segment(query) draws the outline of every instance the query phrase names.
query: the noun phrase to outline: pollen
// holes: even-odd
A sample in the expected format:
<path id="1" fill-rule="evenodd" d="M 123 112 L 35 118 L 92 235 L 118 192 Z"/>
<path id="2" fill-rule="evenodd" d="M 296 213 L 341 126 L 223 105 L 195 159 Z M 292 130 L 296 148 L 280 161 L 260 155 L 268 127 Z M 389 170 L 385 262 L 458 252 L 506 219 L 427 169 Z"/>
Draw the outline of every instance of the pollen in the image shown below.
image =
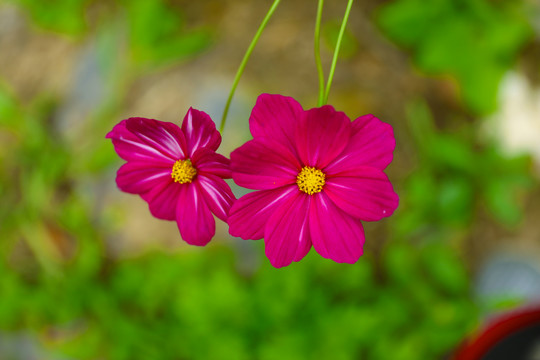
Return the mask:
<path id="1" fill-rule="evenodd" d="M 191 183 L 197 173 L 197 171 L 193 166 L 190 160 L 189 159 L 185 160 L 178 160 L 174 163 L 171 174 L 172 179 L 176 182 L 182 184 Z"/>
<path id="2" fill-rule="evenodd" d="M 320 170 L 313 167 L 308 166 L 304 166 L 299 173 L 296 180 L 299 190 L 307 194 L 312 195 L 321 192 L 325 183 L 325 174 Z"/>

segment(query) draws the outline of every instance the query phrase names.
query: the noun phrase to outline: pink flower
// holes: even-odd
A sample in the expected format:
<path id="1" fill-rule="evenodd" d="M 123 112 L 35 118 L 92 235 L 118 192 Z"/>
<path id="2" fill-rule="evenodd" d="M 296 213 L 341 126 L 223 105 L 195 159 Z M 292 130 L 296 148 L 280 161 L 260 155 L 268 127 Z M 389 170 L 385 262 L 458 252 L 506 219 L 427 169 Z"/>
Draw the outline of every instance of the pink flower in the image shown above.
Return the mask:
<path id="1" fill-rule="evenodd" d="M 371 115 L 364 115 L 351 122 L 347 116 L 328 105 L 305 111 L 293 98 L 277 95 L 261 94 L 250 116 L 250 129 L 254 139 L 246 143 L 231 154 L 231 165 L 234 180 L 238 185 L 259 191 L 251 192 L 236 201 L 231 210 L 229 218 L 230 234 L 245 239 L 259 239 L 264 237 L 266 255 L 274 267 L 283 267 L 300 260 L 308 253 L 312 245 L 320 255 L 338 262 L 355 263 L 363 253 L 364 233 L 361 221 L 376 221 L 391 215 L 398 206 L 399 199 L 383 170 L 392 162 L 395 143 L 392 127 Z"/>
<path id="2" fill-rule="evenodd" d="M 235 199 L 229 187 L 223 179 L 231 177 L 230 160 L 215 152 L 221 142 L 221 137 L 210 117 L 204 112 L 190 108 L 187 113 L 180 128 L 172 123 L 143 118 L 131 118 L 123 120 L 112 129 L 106 137 L 111 139 L 118 155 L 127 161 L 118 171 L 116 179 L 117 185 L 122 191 L 140 195 L 149 205 L 150 211 L 154 217 L 166 220 L 176 220 L 182 238 L 189 244 L 203 246 L 207 244 L 215 234 L 215 222 L 212 213 L 225 222 L 231 206 Z"/>

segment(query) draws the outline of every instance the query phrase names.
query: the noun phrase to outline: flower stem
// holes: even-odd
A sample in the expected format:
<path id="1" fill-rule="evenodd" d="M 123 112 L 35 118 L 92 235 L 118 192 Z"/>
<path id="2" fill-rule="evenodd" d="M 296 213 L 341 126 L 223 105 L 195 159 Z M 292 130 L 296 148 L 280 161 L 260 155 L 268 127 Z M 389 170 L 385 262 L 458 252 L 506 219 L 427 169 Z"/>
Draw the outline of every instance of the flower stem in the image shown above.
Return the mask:
<path id="1" fill-rule="evenodd" d="M 345 30 L 348 19 L 353 2 L 353 0 L 348 0 L 348 2 L 344 17 L 342 22 L 335 49 L 330 70 L 327 82 L 324 96 L 323 105 L 327 103 L 330 90 L 334 74 L 338 56 L 342 40 Z"/>
<path id="2" fill-rule="evenodd" d="M 320 26 L 322 14 L 324 0 L 319 0 L 318 3 L 316 22 L 315 28 L 314 41 L 314 46 L 315 60 L 317 69 L 319 84 L 319 90 L 318 105 L 319 107 L 323 105 L 325 93 L 325 89 L 324 74 L 321 61 L 320 52 Z"/>
<path id="3" fill-rule="evenodd" d="M 279 4 L 281 0 L 275 0 L 262 22 L 258 29 L 245 54 L 235 76 L 232 87 L 227 100 L 224 110 L 220 127 L 220 133 L 223 133 L 224 128 L 230 105 L 235 92 L 237 86 L 245 68 L 248 60 L 256 45 L 263 31 L 272 15 Z"/>

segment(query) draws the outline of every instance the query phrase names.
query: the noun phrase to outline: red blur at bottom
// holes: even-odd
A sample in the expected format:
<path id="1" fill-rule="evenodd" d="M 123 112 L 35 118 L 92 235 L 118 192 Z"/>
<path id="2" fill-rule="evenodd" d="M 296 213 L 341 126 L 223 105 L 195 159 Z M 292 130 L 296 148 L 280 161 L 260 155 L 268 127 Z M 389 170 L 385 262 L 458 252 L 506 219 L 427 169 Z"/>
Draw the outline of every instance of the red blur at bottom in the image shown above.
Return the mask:
<path id="1" fill-rule="evenodd" d="M 501 360 L 505 359 L 520 360 L 535 360 L 539 358 L 540 354 L 540 303 L 526 306 L 497 316 L 491 320 L 475 335 L 461 345 L 454 355 L 452 359 L 457 360 Z"/>

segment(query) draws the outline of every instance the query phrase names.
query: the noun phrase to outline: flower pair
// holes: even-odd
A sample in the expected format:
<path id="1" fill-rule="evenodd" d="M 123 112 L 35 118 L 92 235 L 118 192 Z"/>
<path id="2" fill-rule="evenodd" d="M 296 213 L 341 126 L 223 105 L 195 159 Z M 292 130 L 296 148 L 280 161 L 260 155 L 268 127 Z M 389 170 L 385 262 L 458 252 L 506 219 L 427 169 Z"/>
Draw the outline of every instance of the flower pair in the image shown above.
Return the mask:
<path id="1" fill-rule="evenodd" d="M 391 126 L 370 115 L 365 115 L 351 122 L 347 116 L 328 105 L 306 111 L 292 98 L 279 95 L 261 94 L 250 116 L 250 130 L 254 138 L 231 153 L 231 161 L 215 152 L 220 144 L 221 138 L 209 116 L 203 112 L 193 109 L 188 111 L 181 128 L 169 123 L 140 118 L 130 118 L 116 125 L 107 137 L 111 138 L 118 154 L 128 162 L 118 170 L 117 183 L 121 190 L 140 195 L 149 205 L 152 216 L 167 220 L 176 220 L 183 239 L 190 244 L 204 245 L 210 241 L 215 232 L 215 225 L 212 213 L 229 224 L 231 234 L 245 239 L 265 239 L 265 253 L 274 267 L 281 267 L 302 259 L 313 246 L 320 255 L 338 262 L 355 263 L 362 254 L 364 233 L 361 221 L 375 221 L 391 215 L 398 205 L 398 198 L 383 171 L 391 161 L 395 143 Z M 223 179 L 232 177 L 237 185 L 256 190 L 236 200 L 230 189 Z"/>

